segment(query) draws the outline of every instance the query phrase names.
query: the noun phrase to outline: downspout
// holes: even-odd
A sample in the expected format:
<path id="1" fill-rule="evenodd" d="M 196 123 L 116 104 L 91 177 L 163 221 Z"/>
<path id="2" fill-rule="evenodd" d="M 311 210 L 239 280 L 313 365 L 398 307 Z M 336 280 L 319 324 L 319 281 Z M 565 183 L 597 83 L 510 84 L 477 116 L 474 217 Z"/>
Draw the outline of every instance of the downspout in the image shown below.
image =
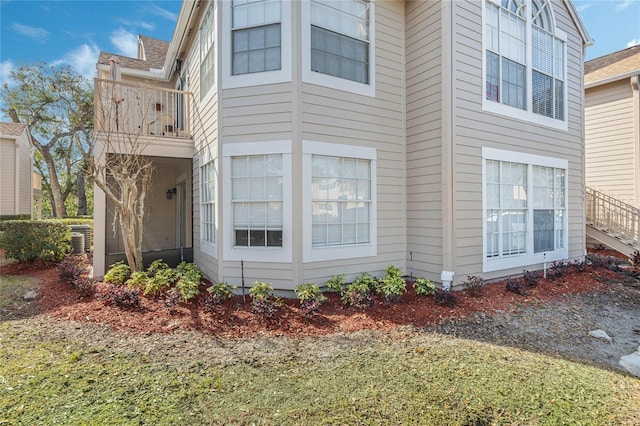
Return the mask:
<path id="1" fill-rule="evenodd" d="M 441 180 L 443 229 L 442 234 L 442 265 L 441 282 L 444 290 L 449 290 L 453 284 L 455 264 L 455 242 L 454 221 L 455 211 L 454 207 L 455 191 L 455 181 L 454 130 L 454 82 L 453 73 L 454 68 L 453 51 L 454 17 L 453 8 L 456 2 L 441 2 L 442 8 L 442 59 L 442 98 L 442 110 L 441 114 L 442 120 L 442 174 Z"/>

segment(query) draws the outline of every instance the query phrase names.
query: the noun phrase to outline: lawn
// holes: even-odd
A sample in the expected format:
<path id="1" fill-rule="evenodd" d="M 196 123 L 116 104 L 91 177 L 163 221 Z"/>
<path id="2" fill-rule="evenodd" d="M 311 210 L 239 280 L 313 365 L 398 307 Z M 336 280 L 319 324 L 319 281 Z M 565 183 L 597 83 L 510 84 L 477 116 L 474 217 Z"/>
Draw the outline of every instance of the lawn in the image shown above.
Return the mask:
<path id="1" fill-rule="evenodd" d="M 634 425 L 640 417 L 640 381 L 620 373 L 511 348 L 437 335 L 425 336 L 418 347 L 412 341 L 399 339 L 375 342 L 368 348 L 341 352 L 332 357 L 261 358 L 249 357 L 243 362 L 220 364 L 208 360 L 170 363 L 153 356 L 139 356 L 101 346 L 99 341 L 91 344 L 45 338 L 25 320 L 0 323 L 0 425 L 63 424 L 67 425 L 212 424 L 410 424 L 467 425 L 502 424 L 601 424 Z"/>

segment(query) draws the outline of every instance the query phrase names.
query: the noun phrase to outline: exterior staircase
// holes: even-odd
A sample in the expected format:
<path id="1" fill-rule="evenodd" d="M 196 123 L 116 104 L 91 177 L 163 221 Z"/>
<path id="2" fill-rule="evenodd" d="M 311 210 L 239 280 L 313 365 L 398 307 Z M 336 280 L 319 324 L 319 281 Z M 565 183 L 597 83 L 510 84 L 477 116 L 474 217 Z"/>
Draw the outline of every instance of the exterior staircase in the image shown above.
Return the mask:
<path id="1" fill-rule="evenodd" d="M 640 208 L 623 202 L 609 195 L 587 186 L 586 191 L 586 231 L 587 239 L 602 244 L 627 256 L 631 256 L 636 251 L 640 251 Z"/>

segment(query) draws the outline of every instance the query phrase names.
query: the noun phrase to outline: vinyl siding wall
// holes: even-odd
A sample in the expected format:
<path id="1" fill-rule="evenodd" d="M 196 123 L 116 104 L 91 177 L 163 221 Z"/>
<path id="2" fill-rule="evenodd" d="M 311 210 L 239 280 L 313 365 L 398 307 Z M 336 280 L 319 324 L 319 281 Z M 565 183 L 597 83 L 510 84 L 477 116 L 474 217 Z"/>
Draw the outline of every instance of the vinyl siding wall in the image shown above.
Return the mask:
<path id="1" fill-rule="evenodd" d="M 0 139 L 0 215 L 31 214 L 32 202 L 32 164 L 31 149 L 27 134 L 28 133 L 24 132 L 17 139 L 11 138 L 4 138 Z"/>
<path id="2" fill-rule="evenodd" d="M 406 142 L 407 239 L 408 260 L 413 260 L 414 275 L 421 275 L 433 280 L 439 280 L 442 267 L 442 125 L 442 50 L 441 3 L 434 1 L 408 1 L 405 6 L 406 68 Z"/>
<path id="3" fill-rule="evenodd" d="M 587 89 L 586 94 L 585 119 L 586 167 L 586 177 L 587 185 L 614 196 L 622 201 L 639 206 L 640 193 L 637 159 L 637 137 L 634 133 L 634 120 L 640 120 L 634 107 L 633 91 L 629 79 L 618 81 Z"/>
<path id="4" fill-rule="evenodd" d="M 582 106 L 583 74 L 582 40 L 563 2 L 556 1 L 552 3 L 557 26 L 567 34 L 568 131 L 563 131 L 483 111 L 482 106 L 483 88 L 482 63 L 482 12 L 483 2 L 452 2 L 454 27 L 454 51 L 453 90 L 457 95 L 454 101 L 453 133 L 454 177 L 454 205 L 453 238 L 456 256 L 455 261 L 456 283 L 460 283 L 469 275 L 480 274 L 483 269 L 482 146 L 568 160 L 568 249 L 570 259 L 584 255 L 585 242 L 584 219 L 584 191 L 582 126 L 583 118 Z M 512 269 L 483 274 L 486 279 L 521 273 L 523 268 Z"/>

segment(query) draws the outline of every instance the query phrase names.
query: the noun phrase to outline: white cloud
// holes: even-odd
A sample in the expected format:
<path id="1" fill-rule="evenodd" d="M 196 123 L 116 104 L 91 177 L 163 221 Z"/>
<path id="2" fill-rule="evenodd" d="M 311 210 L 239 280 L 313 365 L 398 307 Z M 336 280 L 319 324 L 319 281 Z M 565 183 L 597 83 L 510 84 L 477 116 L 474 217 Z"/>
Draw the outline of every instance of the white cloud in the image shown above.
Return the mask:
<path id="1" fill-rule="evenodd" d="M 96 72 L 96 65 L 100 51 L 100 49 L 94 44 L 83 44 L 69 52 L 61 59 L 55 61 L 53 65 L 67 64 L 71 66 L 75 72 L 89 79 L 95 78 Z"/>
<path id="2" fill-rule="evenodd" d="M 640 38 L 636 39 L 634 39 L 628 42 L 626 46 L 627 48 L 632 47 L 638 45 L 640 45 Z"/>
<path id="3" fill-rule="evenodd" d="M 136 35 L 132 33 L 121 28 L 113 31 L 110 37 L 110 40 L 114 47 L 116 48 L 117 52 L 125 56 L 136 58 L 137 56 L 138 40 Z"/>
<path id="4" fill-rule="evenodd" d="M 617 10 L 615 11 L 622 11 L 626 9 L 630 6 L 632 5 L 635 0 L 624 0 L 616 5 L 615 9 Z"/>
<path id="5" fill-rule="evenodd" d="M 36 39 L 43 39 L 49 37 L 49 32 L 43 28 L 33 27 L 16 23 L 12 24 L 12 29 L 18 33 L 24 36 L 30 37 Z"/>
<path id="6" fill-rule="evenodd" d="M 7 61 L 2 61 L 0 64 L 0 81 L 2 81 L 2 84 L 7 83 L 10 85 L 13 83 L 10 79 L 10 72 L 14 69 L 15 65 L 11 60 L 5 60 Z"/>
<path id="7" fill-rule="evenodd" d="M 161 8 L 155 5 L 152 5 L 152 11 L 153 13 L 166 19 L 172 21 L 177 21 L 177 14 Z"/>

